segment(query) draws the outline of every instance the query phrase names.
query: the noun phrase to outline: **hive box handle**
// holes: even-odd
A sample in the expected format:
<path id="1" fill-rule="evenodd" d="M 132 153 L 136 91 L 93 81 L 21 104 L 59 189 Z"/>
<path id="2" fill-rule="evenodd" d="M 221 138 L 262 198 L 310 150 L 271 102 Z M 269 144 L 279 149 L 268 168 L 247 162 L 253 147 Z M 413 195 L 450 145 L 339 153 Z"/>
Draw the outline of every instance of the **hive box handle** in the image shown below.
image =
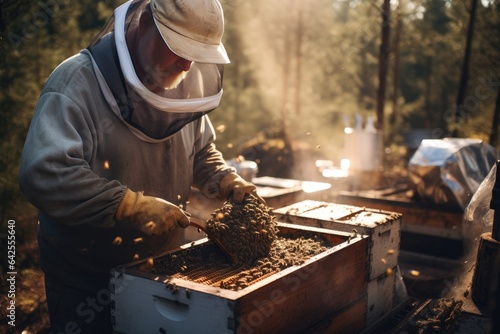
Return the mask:
<path id="1" fill-rule="evenodd" d="M 189 305 L 180 302 L 176 300 L 170 300 L 153 294 L 154 305 L 157 310 L 161 315 L 170 320 L 175 321 L 183 321 L 187 316 L 189 312 Z"/>

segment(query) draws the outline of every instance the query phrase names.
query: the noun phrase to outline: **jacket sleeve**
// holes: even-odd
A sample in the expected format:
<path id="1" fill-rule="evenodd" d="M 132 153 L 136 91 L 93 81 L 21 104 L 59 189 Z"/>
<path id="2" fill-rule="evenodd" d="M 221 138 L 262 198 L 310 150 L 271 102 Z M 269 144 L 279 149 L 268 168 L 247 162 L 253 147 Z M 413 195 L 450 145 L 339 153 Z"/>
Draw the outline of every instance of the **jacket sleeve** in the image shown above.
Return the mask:
<path id="1" fill-rule="evenodd" d="M 20 175 L 20 188 L 30 202 L 49 216 L 55 221 L 69 225 L 90 224 L 97 226 L 109 227 L 114 225 L 114 214 L 120 202 L 126 187 L 117 181 L 109 181 L 95 174 L 91 169 L 89 164 L 94 148 L 96 131 L 91 118 L 84 112 L 69 98 L 59 93 L 50 92 L 42 95 L 37 105 L 22 153 Z"/>
<path id="2" fill-rule="evenodd" d="M 223 177 L 230 172 L 236 172 L 234 168 L 230 167 L 226 164 L 222 154 L 216 147 L 214 143 L 215 139 L 215 131 L 208 116 L 206 115 L 201 119 L 198 136 L 196 141 L 195 150 L 196 150 L 194 164 L 194 169 L 193 173 L 194 177 L 193 185 L 209 197 L 218 198 L 220 189 L 218 188 Z"/>

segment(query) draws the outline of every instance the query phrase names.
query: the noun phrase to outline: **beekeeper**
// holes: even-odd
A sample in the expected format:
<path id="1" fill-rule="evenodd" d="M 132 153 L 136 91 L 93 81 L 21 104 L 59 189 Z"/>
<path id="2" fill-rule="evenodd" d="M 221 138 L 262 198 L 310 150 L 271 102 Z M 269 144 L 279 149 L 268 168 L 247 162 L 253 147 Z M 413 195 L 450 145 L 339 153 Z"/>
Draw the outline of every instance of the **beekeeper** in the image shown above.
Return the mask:
<path id="1" fill-rule="evenodd" d="M 39 218 L 38 240 L 41 266 L 45 274 L 46 293 L 52 331 L 59 333 L 111 333 L 109 277 L 109 268 L 160 253 L 177 246 L 182 242 L 184 228 L 188 226 L 189 220 L 184 211 L 192 185 L 209 196 L 241 202 L 245 195 L 256 191 L 254 185 L 245 181 L 226 165 L 221 154 L 214 145 L 215 133 L 207 114 L 218 106 L 222 95 L 222 65 L 230 62 L 221 40 L 224 27 L 222 7 L 217 0 L 133 0 L 120 6 L 89 47 L 60 64 L 49 77 L 40 96 L 23 150 L 20 174 L 20 187 L 28 199 L 38 208 Z"/>

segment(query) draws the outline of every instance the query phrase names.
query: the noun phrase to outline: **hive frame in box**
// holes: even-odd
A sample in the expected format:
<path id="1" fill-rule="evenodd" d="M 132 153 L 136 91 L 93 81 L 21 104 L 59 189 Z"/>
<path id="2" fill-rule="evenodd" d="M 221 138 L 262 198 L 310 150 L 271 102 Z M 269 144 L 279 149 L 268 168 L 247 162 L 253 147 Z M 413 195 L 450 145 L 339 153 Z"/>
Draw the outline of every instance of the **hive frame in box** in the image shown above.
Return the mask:
<path id="1" fill-rule="evenodd" d="M 168 279 L 149 273 L 137 270 L 142 261 L 115 268 L 111 271 L 112 312 L 115 333 L 264 333 L 301 333 L 314 332 L 314 328 L 337 333 L 353 333 L 362 331 L 365 327 L 365 316 L 367 299 L 365 274 L 367 266 L 367 237 L 360 235 L 354 236 L 350 233 L 282 223 L 278 223 L 280 234 L 308 232 L 320 233 L 324 237 L 337 240 L 331 248 L 307 260 L 301 266 L 293 266 L 265 278 L 239 291 L 228 290 L 175 278 Z M 202 244 L 208 240 L 203 239 L 169 252 L 162 256 Z"/>

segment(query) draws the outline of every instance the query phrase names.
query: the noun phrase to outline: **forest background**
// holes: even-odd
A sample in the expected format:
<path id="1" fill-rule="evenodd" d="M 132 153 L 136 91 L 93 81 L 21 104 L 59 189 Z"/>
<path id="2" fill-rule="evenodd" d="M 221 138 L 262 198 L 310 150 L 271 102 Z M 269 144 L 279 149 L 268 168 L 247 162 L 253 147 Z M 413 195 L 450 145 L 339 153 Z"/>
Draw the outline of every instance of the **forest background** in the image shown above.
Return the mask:
<path id="1" fill-rule="evenodd" d="M 368 118 L 373 118 L 378 129 L 383 133 L 385 153 L 396 155 L 413 133 L 423 133 L 429 138 L 461 137 L 479 138 L 498 148 L 498 103 L 500 86 L 500 0 L 332 0 L 220 0 L 224 9 L 226 30 L 223 41 L 231 60 L 224 73 L 224 94 L 219 108 L 209 115 L 217 131 L 217 146 L 228 159 L 243 153 L 248 146 L 257 143 L 273 143 L 279 152 L 314 152 L 294 159 L 296 170 L 309 170 L 315 158 L 331 160 L 337 165 L 344 154 L 344 128 L 354 125 L 356 115 L 362 116 L 364 126 Z M 18 180 L 20 154 L 39 94 L 47 77 L 60 62 L 86 47 L 95 33 L 101 28 L 116 6 L 125 2 L 116 0 L 16 0 L 0 0 L 0 201 L 1 231 L 5 231 L 9 219 L 25 221 L 24 217 L 34 217 L 34 210 L 19 191 Z M 37 218 L 30 222 L 16 225 L 18 246 L 33 238 Z M 18 264 L 29 266 L 31 254 L 18 255 Z M 303 177 L 306 173 L 298 172 L 287 176 Z M 2 248 L 6 234 L 2 234 Z"/>

